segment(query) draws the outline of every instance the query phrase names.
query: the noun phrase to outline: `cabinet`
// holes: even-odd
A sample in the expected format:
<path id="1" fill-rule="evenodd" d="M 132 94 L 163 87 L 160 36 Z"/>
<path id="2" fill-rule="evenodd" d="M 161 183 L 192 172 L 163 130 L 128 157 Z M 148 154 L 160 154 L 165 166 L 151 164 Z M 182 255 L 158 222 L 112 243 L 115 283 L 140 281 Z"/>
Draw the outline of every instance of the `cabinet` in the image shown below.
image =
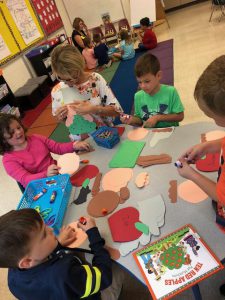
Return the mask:
<path id="1" fill-rule="evenodd" d="M 31 64 L 37 76 L 47 75 L 48 77 L 49 84 L 53 84 L 56 79 L 56 78 L 52 71 L 51 66 L 51 60 L 50 55 L 52 51 L 55 47 L 61 43 L 61 42 L 60 38 L 56 38 L 49 41 L 45 42 L 45 44 L 39 46 L 33 49 L 28 53 L 26 55 L 27 58 Z"/>
<path id="2" fill-rule="evenodd" d="M 13 106 L 15 102 L 15 98 L 14 95 L 11 90 L 7 83 L 2 75 L 0 75 L 0 110 L 2 111 L 3 107 L 7 106 L 9 108 L 7 108 L 2 112 L 8 112 L 12 106 Z"/>
<path id="3" fill-rule="evenodd" d="M 165 10 L 172 8 L 181 6 L 192 2 L 196 2 L 198 0 L 164 0 Z"/>

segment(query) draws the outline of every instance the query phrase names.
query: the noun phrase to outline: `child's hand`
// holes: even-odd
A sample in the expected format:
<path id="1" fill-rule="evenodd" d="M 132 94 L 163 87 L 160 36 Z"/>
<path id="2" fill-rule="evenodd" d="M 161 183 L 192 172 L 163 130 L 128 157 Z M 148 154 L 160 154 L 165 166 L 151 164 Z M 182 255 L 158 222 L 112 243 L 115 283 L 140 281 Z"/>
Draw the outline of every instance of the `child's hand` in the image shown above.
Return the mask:
<path id="1" fill-rule="evenodd" d="M 85 225 L 80 223 L 79 221 L 77 225 L 77 226 L 86 232 L 88 230 L 94 227 L 96 227 L 96 224 L 94 219 L 89 217 L 84 216 L 85 220 L 86 218 L 86 223 Z"/>
<path id="2" fill-rule="evenodd" d="M 59 171 L 58 173 L 59 167 L 57 165 L 53 164 L 49 166 L 47 170 L 47 177 L 54 176 L 54 175 L 58 175 Z"/>
<path id="3" fill-rule="evenodd" d="M 60 122 L 64 121 L 67 116 L 68 112 L 68 108 L 67 105 L 63 105 L 65 106 L 60 107 L 56 110 L 55 115 L 59 122 L 60 120 Z"/>
<path id="4" fill-rule="evenodd" d="M 71 106 L 76 112 L 78 114 L 82 115 L 91 113 L 95 113 L 95 106 L 93 105 L 88 101 L 78 101 Z"/>
<path id="5" fill-rule="evenodd" d="M 127 124 L 128 125 L 132 124 L 132 116 L 131 116 L 127 114 L 121 114 L 120 116 L 120 120 L 123 124 Z"/>
<path id="6" fill-rule="evenodd" d="M 155 116 L 152 116 L 147 120 L 144 122 L 143 121 L 143 126 L 141 127 L 145 128 L 149 128 L 156 127 L 154 126 L 158 123 L 159 119 L 159 116 L 157 115 L 153 115 Z"/>
<path id="7" fill-rule="evenodd" d="M 207 144 L 209 143 L 202 143 L 193 146 L 187 150 L 180 156 L 179 160 L 183 160 L 184 159 L 190 162 L 194 163 L 202 157 L 207 153 Z"/>
<path id="8" fill-rule="evenodd" d="M 76 234 L 75 230 L 68 225 L 67 226 L 63 226 L 60 231 L 60 233 L 57 239 L 58 239 L 59 243 L 63 246 L 67 246 L 71 244 L 72 242 L 76 240 Z"/>
<path id="9" fill-rule="evenodd" d="M 189 165 L 185 159 L 181 160 L 180 160 L 182 164 L 182 168 L 177 168 L 178 172 L 180 175 L 181 176 L 187 179 L 192 180 L 194 176 L 197 172 Z"/>
<path id="10" fill-rule="evenodd" d="M 73 143 L 73 146 L 74 150 L 85 150 L 89 151 L 90 149 L 91 148 L 89 143 L 84 141 L 77 141 Z"/>

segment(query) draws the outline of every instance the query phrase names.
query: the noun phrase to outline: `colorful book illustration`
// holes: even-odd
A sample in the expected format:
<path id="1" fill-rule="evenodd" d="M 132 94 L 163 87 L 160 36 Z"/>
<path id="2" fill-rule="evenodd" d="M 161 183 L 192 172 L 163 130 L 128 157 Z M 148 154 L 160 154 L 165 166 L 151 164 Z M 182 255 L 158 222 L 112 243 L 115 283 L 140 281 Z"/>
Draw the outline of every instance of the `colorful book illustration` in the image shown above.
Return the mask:
<path id="1" fill-rule="evenodd" d="M 167 236 L 155 242 L 144 248 L 133 253 L 136 262 L 144 278 L 154 300 L 168 299 L 188 288 L 196 284 L 200 281 L 220 270 L 224 268 L 220 261 L 199 236 L 192 226 L 188 224 Z"/>

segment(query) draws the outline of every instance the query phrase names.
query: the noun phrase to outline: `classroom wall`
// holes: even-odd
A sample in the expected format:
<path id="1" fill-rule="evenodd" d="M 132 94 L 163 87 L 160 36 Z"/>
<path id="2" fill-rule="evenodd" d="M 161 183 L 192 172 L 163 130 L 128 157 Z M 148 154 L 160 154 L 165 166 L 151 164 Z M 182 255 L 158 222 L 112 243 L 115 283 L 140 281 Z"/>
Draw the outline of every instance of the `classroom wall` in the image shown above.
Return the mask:
<path id="1" fill-rule="evenodd" d="M 19 56 L 8 63 L 7 64 L 0 67 L 1 68 L 3 69 L 3 75 L 5 79 L 9 85 L 12 91 L 14 92 L 24 84 L 28 79 L 32 77 L 32 70 L 26 65 L 26 61 L 28 61 L 23 58 L 24 53 Z M 63 0 L 55 0 L 57 6 L 61 16 L 67 36 L 71 36 L 72 30 L 72 26 L 66 10 L 64 5 Z M 121 0 L 122 3 L 124 8 L 125 15 L 130 22 L 130 9 L 129 0 Z M 62 33 L 64 33 L 64 29 L 62 29 L 52 34 L 49 38 L 53 37 Z M 94 7 L 93 9 L 93 16 L 94 14 Z"/>

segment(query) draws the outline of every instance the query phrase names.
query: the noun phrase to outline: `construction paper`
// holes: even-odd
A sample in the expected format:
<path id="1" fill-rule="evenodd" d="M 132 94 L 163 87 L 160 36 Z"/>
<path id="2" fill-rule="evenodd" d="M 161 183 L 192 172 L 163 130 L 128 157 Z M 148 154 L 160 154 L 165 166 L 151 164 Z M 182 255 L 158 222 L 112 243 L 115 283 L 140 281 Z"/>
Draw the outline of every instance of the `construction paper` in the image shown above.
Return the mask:
<path id="1" fill-rule="evenodd" d="M 139 211 L 135 208 L 131 207 L 127 207 L 122 209 L 121 209 L 108 218 L 108 221 L 111 232 L 112 238 L 114 242 L 127 242 L 135 240 L 139 238 L 142 234 L 139 230 L 136 229 L 135 224 L 137 222 L 139 222 Z"/>
<path id="2" fill-rule="evenodd" d="M 120 202 L 120 198 L 118 194 L 112 191 L 103 191 L 101 192 L 100 192 L 90 200 L 87 210 L 88 214 L 93 217 L 101 217 L 109 214 L 114 210 L 115 210 L 118 205 Z"/>
<path id="3" fill-rule="evenodd" d="M 73 124 L 74 117 L 76 114 L 75 110 L 69 105 L 67 105 L 68 112 L 67 113 L 67 118 L 65 123 L 66 127 L 68 127 Z M 91 122 L 93 121 L 93 117 L 91 115 L 87 114 L 86 115 L 82 115 L 82 117 L 86 120 Z"/>
<path id="4" fill-rule="evenodd" d="M 119 249 L 121 256 L 125 256 L 127 255 L 134 250 L 137 249 L 137 248 L 139 244 L 139 240 L 138 239 L 136 240 L 124 243 L 121 243 L 120 247 L 119 245 Z"/>
<path id="5" fill-rule="evenodd" d="M 141 152 L 145 144 L 145 142 L 141 142 L 133 141 L 126 140 L 120 144 L 119 148 L 113 157 L 109 164 L 110 169 L 111 168 L 132 168 L 135 166 L 137 159 Z"/>
<path id="6" fill-rule="evenodd" d="M 207 194 L 199 188 L 196 184 L 189 180 L 186 180 L 178 186 L 178 194 L 180 198 L 188 202 L 193 203 L 198 203 L 208 198 Z"/>
<path id="7" fill-rule="evenodd" d="M 119 136 L 122 136 L 125 130 L 125 127 L 119 126 L 115 126 L 112 128 L 116 128 L 118 132 Z"/>
<path id="8" fill-rule="evenodd" d="M 171 201 L 171 203 L 176 203 L 177 201 L 177 180 L 171 180 L 169 183 L 170 187 L 169 188 L 169 192 L 168 190 L 169 197 Z"/>
<path id="9" fill-rule="evenodd" d="M 95 122 L 91 122 L 87 120 L 85 120 L 83 116 L 79 115 L 75 115 L 73 119 L 73 123 L 69 126 L 69 131 L 70 133 L 75 135 L 80 134 L 90 133 L 95 131 L 96 129 L 96 124 Z"/>
<path id="10" fill-rule="evenodd" d="M 73 203 L 77 205 L 81 204 L 87 201 L 87 195 L 92 191 L 89 188 L 88 184 L 86 187 L 82 187 L 80 190 L 78 197 L 71 203 Z"/>
<path id="11" fill-rule="evenodd" d="M 205 159 L 199 159 L 196 163 L 196 167 L 199 171 L 206 172 L 211 172 L 218 171 L 220 163 L 220 153 L 209 153 L 203 158 Z"/>
<path id="12" fill-rule="evenodd" d="M 106 245 L 105 246 L 106 250 L 109 252 L 110 256 L 113 260 L 118 260 L 120 257 L 120 253 L 118 249 L 113 248 Z"/>
<path id="13" fill-rule="evenodd" d="M 99 170 L 97 166 L 93 165 L 86 165 L 70 178 L 71 184 L 74 186 L 80 187 L 86 178 L 92 179 L 92 178 L 96 177 L 96 176 L 99 172 Z"/>
<path id="14" fill-rule="evenodd" d="M 141 188 L 145 186 L 149 183 L 149 176 L 147 172 L 141 172 L 143 173 L 139 173 L 136 178 L 135 181 L 136 186 L 139 188 Z"/>
<path id="15" fill-rule="evenodd" d="M 225 131 L 217 130 L 213 131 L 212 131 L 205 133 L 206 139 L 206 141 L 210 141 L 222 138 L 225 136 Z"/>
<path id="16" fill-rule="evenodd" d="M 111 190 L 115 192 L 119 192 L 121 188 L 126 186 L 133 176 L 133 170 L 128 168 L 117 168 L 108 172 L 103 176 L 102 181 L 102 189 L 105 190 Z"/>
<path id="17" fill-rule="evenodd" d="M 146 235 L 150 234 L 149 233 L 149 227 L 146 225 L 140 222 L 136 222 L 135 225 L 136 229 L 145 234 Z"/>
<path id="18" fill-rule="evenodd" d="M 157 155 L 139 156 L 136 163 L 136 164 L 143 167 L 147 167 L 152 165 L 163 164 L 171 163 L 172 161 L 172 157 L 170 155 L 166 154 L 159 154 L 161 155 Z"/>
<path id="19" fill-rule="evenodd" d="M 154 147 L 160 140 L 170 137 L 174 130 L 174 129 L 173 127 L 172 131 L 168 131 L 164 132 L 166 131 L 155 132 L 152 138 L 151 139 L 150 143 L 150 147 Z"/>
<path id="20" fill-rule="evenodd" d="M 100 186 L 102 175 L 102 173 L 98 173 L 95 179 L 92 189 L 91 194 L 92 192 L 92 196 L 95 196 L 100 190 Z"/>
<path id="21" fill-rule="evenodd" d="M 79 166 L 80 160 L 79 156 L 75 153 L 68 153 L 61 155 L 58 159 L 57 164 L 59 168 L 60 166 L 59 173 L 62 174 L 66 174 L 66 173 L 70 175 L 70 176 L 72 175 L 78 170 Z"/>
<path id="22" fill-rule="evenodd" d="M 139 128 L 129 131 L 127 136 L 129 140 L 137 141 L 143 139 L 147 136 L 148 132 L 149 132 L 148 129 L 144 128 Z"/>
<path id="23" fill-rule="evenodd" d="M 130 195 L 130 192 L 128 188 L 126 187 L 122 187 L 120 190 L 120 203 L 124 203 L 125 201 L 129 199 Z"/>
<path id="24" fill-rule="evenodd" d="M 76 240 L 67 246 L 67 247 L 72 248 L 76 248 L 80 246 L 84 243 L 87 238 L 87 235 L 82 229 L 78 228 L 77 223 L 78 225 L 78 221 L 74 222 L 73 222 L 69 224 L 67 224 L 75 230 Z"/>
<path id="25" fill-rule="evenodd" d="M 158 132 L 173 132 L 174 128 L 169 127 L 167 128 L 157 128 L 152 130 L 152 132 L 155 132 L 153 133 Z"/>
<path id="26" fill-rule="evenodd" d="M 90 182 L 90 179 L 88 178 L 86 178 L 82 184 L 82 187 L 86 188 Z"/>

